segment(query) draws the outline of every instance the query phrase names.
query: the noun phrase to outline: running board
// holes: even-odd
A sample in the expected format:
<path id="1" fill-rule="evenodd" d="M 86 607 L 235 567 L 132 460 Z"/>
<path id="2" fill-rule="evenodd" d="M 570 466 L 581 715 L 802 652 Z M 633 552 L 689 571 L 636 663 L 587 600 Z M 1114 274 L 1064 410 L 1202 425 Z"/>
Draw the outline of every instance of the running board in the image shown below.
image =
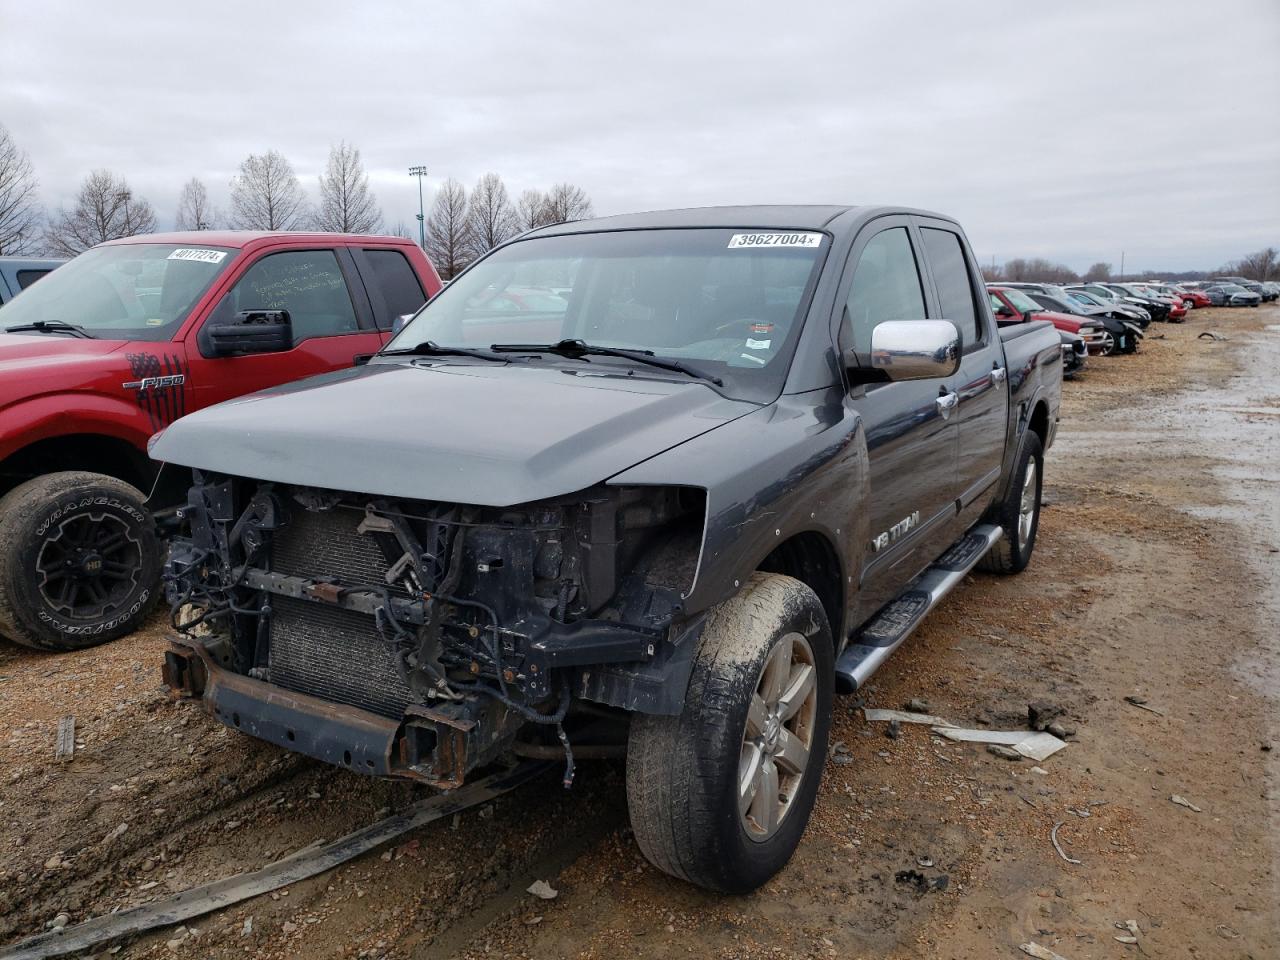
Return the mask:
<path id="1" fill-rule="evenodd" d="M 856 634 L 838 658 L 835 669 L 837 690 L 843 694 L 857 691 L 919 625 L 926 615 L 961 581 L 1004 534 L 1003 528 L 994 524 L 984 524 L 976 527 L 954 544 L 925 571 L 913 580 L 899 596 L 888 604 Z"/>

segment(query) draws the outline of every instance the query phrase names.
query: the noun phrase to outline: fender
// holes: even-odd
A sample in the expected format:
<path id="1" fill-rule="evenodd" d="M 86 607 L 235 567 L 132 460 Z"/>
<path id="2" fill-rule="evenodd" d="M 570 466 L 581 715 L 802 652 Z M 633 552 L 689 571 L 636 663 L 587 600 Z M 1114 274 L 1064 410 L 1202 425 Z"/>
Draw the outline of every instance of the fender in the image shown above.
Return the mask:
<path id="1" fill-rule="evenodd" d="M 145 456 L 146 443 L 153 431 L 145 414 L 137 405 L 121 398 L 100 393 L 75 392 L 74 394 L 52 393 L 21 401 L 3 409 L 4 431 L 0 441 L 0 462 L 35 442 L 64 435 L 99 434 L 128 442 Z"/>
<path id="2" fill-rule="evenodd" d="M 613 486 L 677 485 L 704 488 L 707 495 L 706 521 L 694 581 L 685 598 L 686 613 L 696 615 L 735 594 L 745 580 L 777 546 L 800 532 L 818 532 L 834 547 L 840 563 L 846 621 L 860 576 L 861 548 L 868 540 L 867 521 L 859 506 L 869 494 L 867 446 L 861 417 L 846 403 L 843 389 L 835 387 L 783 397 L 774 403 L 658 455 L 607 480 Z M 847 624 L 832 625 L 834 636 L 846 636 Z M 773 478 L 761 489 L 761 477 Z"/>

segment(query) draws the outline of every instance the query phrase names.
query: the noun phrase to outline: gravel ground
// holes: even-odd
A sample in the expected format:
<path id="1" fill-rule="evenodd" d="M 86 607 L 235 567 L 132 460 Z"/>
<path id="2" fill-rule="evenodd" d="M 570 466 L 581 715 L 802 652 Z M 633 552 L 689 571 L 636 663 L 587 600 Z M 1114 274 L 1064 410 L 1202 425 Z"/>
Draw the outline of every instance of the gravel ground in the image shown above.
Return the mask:
<path id="1" fill-rule="evenodd" d="M 1280 697 L 1280 583 L 1277 579 L 1280 425 L 1280 307 L 1197 311 L 1183 325 L 1157 326 L 1137 357 L 1094 358 L 1081 380 L 1067 384 L 1060 438 L 1046 462 L 1046 503 L 1035 560 L 1020 578 L 976 575 L 954 593 L 864 692 L 866 706 L 896 707 L 918 697 L 934 712 L 963 725 L 1022 726 L 1031 700 L 1062 706 L 1075 733 L 1068 748 L 1040 764 L 1013 762 L 908 725 L 892 740 L 882 724 L 867 724 L 854 698 L 837 700 L 833 751 L 813 822 L 793 863 L 760 892 L 718 899 L 665 877 L 645 864 L 628 832 L 620 766 L 582 763 L 574 790 L 560 790 L 554 775 L 313 880 L 124 945 L 115 957 L 882 957 L 1013 958 L 1032 940 L 1072 960 L 1120 957 L 1264 958 L 1280 955 L 1276 702 Z M 229 732 L 190 704 L 170 701 L 158 681 L 166 625 L 160 619 L 139 635 L 81 654 L 43 655 L 0 642 L 0 943 L 37 933 L 60 912 L 79 920 L 258 866 L 317 840 L 331 839 L 425 795 L 416 787 L 361 779 Z M 53 761 L 58 719 L 75 716 L 78 750 L 69 764 Z M 534 879 L 547 880 L 560 894 L 546 902 L 523 892 Z M 1224 342 L 1196 338 L 1208 328 L 1228 336 Z"/>

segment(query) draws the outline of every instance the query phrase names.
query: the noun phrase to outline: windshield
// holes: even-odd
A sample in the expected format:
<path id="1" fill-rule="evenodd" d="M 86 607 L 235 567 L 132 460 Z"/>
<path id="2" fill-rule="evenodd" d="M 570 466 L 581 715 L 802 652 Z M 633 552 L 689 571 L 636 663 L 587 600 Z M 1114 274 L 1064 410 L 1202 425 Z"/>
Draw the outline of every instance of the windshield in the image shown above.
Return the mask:
<path id="1" fill-rule="evenodd" d="M 1042 306 L 1025 293 L 1015 288 L 1007 288 L 1002 291 L 1010 304 L 1020 313 L 1036 312 L 1042 310 Z"/>
<path id="2" fill-rule="evenodd" d="M 429 341 L 441 348 L 487 348 L 499 344 L 553 344 L 563 340 L 581 340 L 590 345 L 651 352 L 657 357 L 683 361 L 723 380 L 728 395 L 768 402 L 780 392 L 810 292 L 828 242 L 817 232 L 751 231 L 736 229 L 631 230 L 521 240 L 497 251 L 461 275 L 421 309 L 386 349 L 410 349 Z M 669 377 L 673 374 L 618 358 L 591 356 L 588 364 L 596 370 L 625 368 L 629 376 Z M 580 370 L 588 363 L 544 354 L 540 362 L 566 364 Z"/>
<path id="3" fill-rule="evenodd" d="M 172 244 L 131 243 L 96 247 L 76 257 L 15 297 L 0 313 L 0 329 L 39 322 L 76 324 L 95 338 L 156 341 L 170 339 L 201 295 L 234 257 L 234 251 L 223 248 L 181 246 Z"/>

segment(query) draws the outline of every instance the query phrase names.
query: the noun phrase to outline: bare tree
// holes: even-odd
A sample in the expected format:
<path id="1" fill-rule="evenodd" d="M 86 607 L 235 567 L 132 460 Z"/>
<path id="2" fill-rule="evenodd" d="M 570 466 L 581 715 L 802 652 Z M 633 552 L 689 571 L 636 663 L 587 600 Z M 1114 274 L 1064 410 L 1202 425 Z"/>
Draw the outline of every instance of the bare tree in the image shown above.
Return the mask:
<path id="1" fill-rule="evenodd" d="M 373 233 L 381 230 L 383 217 L 375 199 L 369 188 L 369 179 L 363 168 L 359 149 L 343 141 L 331 148 L 325 174 L 320 176 L 320 207 L 317 217 L 317 227 L 323 231 L 343 233 Z"/>
<path id="2" fill-rule="evenodd" d="M 1018 258 L 1006 262 L 1003 268 L 1003 278 L 1010 281 L 1034 281 L 1054 283 L 1065 283 L 1076 282 L 1081 278 L 1069 267 L 1062 264 L 1055 264 L 1043 258 L 1024 259 Z"/>
<path id="3" fill-rule="evenodd" d="M 458 180 L 450 178 L 442 184 L 434 200 L 427 222 L 426 250 L 443 280 L 453 279 L 471 260 L 471 242 L 466 189 Z"/>
<path id="4" fill-rule="evenodd" d="M 546 196 L 539 190 L 529 189 L 522 192 L 517 202 L 515 213 L 518 229 L 524 231 L 547 225 L 552 222 L 548 217 Z"/>
<path id="5" fill-rule="evenodd" d="M 396 237 L 408 239 L 412 236 L 408 225 L 401 219 L 396 222 L 394 226 L 390 228 L 390 235 Z"/>
<path id="6" fill-rule="evenodd" d="M 590 217 L 593 213 L 593 207 L 590 200 L 582 189 L 566 182 L 554 185 L 545 197 L 545 216 L 548 223 L 558 223 Z"/>
<path id="7" fill-rule="evenodd" d="M 1090 266 L 1086 272 L 1085 277 L 1090 280 L 1103 281 L 1109 281 L 1112 277 L 1112 267 L 1110 263 L 1106 262 L 1097 262 Z"/>
<path id="8" fill-rule="evenodd" d="M 308 205 L 293 167 L 283 155 L 273 150 L 261 155 L 250 155 L 240 166 L 240 172 L 231 182 L 234 225 L 241 229 L 272 230 L 291 230 L 305 227 L 309 218 Z"/>
<path id="9" fill-rule="evenodd" d="M 1253 280 L 1263 282 L 1269 281 L 1274 273 L 1280 276 L 1280 255 L 1275 248 L 1269 247 L 1250 254 L 1225 268 L 1223 272 L 1240 276 Z"/>
<path id="10" fill-rule="evenodd" d="M 28 155 L 15 144 L 4 126 L 0 124 L 0 255 L 27 254 L 38 248 L 42 213 L 37 194 L 38 184 L 33 172 Z"/>
<path id="11" fill-rule="evenodd" d="M 180 194 L 175 222 L 175 229 L 181 231 L 194 231 L 215 229 L 217 225 L 218 215 L 210 203 L 207 190 L 202 181 L 193 177 L 184 185 Z"/>
<path id="12" fill-rule="evenodd" d="M 1005 279 L 1004 275 L 1003 268 L 997 266 L 993 263 L 981 266 L 981 271 L 984 281 L 989 282 L 995 282 Z"/>
<path id="13" fill-rule="evenodd" d="M 470 195 L 468 205 L 468 225 L 473 254 L 479 257 L 519 232 L 515 212 L 511 206 L 505 185 L 497 174 L 488 173 L 480 178 Z"/>
<path id="14" fill-rule="evenodd" d="M 73 256 L 104 241 L 156 231 L 156 217 L 150 203 L 141 197 L 135 197 L 126 181 L 105 170 L 95 170 L 87 176 L 77 195 L 72 211 L 60 210 L 49 224 L 46 233 L 46 246 L 56 255 Z"/>

